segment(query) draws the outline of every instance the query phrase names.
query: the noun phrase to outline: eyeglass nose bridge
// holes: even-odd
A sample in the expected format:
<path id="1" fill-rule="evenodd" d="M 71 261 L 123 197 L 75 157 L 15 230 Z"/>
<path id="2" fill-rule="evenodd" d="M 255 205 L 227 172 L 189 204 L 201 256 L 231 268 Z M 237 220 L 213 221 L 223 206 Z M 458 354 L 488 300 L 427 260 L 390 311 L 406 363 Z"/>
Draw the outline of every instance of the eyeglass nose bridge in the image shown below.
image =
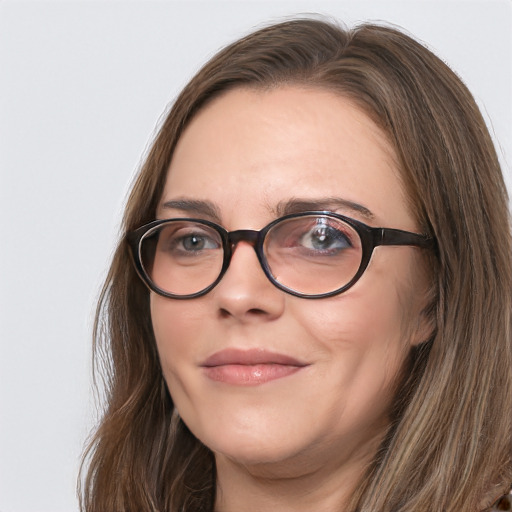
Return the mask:
<path id="1" fill-rule="evenodd" d="M 246 242 L 252 246 L 256 254 L 257 258 L 264 273 L 270 282 L 279 288 L 283 287 L 276 281 L 271 272 L 266 261 L 266 257 L 263 253 L 263 242 L 267 229 L 264 229 L 260 231 L 244 229 L 232 231 L 227 233 L 227 244 L 225 247 L 225 258 L 223 268 L 223 270 L 219 279 L 220 280 L 228 268 L 237 245 L 241 242 Z"/>
<path id="2" fill-rule="evenodd" d="M 243 230 L 237 230 L 227 233 L 227 243 L 225 256 L 228 261 L 225 261 L 226 271 L 238 243 L 242 242 L 246 242 L 252 246 L 256 253 L 258 259 L 267 277 L 268 273 L 262 252 L 261 245 L 262 231 L 242 229 Z"/>
<path id="3" fill-rule="evenodd" d="M 235 230 L 227 233 L 228 243 L 232 253 L 234 251 L 238 243 L 244 241 L 248 243 L 256 249 L 260 233 L 259 231 L 251 230 Z"/>
<path id="4" fill-rule="evenodd" d="M 239 242 L 246 242 L 252 246 L 256 253 L 259 262 L 266 276 L 273 282 L 265 263 L 260 244 L 260 238 L 263 236 L 261 231 L 243 229 L 241 230 L 237 230 L 227 233 L 227 245 L 225 246 L 225 250 L 223 270 L 220 277 L 222 277 L 229 267 L 231 259 Z"/>

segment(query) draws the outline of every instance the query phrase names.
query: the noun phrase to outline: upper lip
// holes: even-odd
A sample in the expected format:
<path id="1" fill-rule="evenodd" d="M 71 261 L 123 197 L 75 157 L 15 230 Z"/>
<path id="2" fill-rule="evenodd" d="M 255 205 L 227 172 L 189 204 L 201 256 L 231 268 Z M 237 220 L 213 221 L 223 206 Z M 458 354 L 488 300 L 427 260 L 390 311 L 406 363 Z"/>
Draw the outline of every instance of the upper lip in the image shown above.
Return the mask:
<path id="1" fill-rule="evenodd" d="M 216 352 L 203 361 L 200 366 L 205 367 L 211 367 L 227 365 L 246 365 L 269 364 L 277 364 L 300 367 L 307 366 L 307 363 L 287 355 L 273 352 L 263 349 L 248 349 L 244 350 L 231 348 Z"/>

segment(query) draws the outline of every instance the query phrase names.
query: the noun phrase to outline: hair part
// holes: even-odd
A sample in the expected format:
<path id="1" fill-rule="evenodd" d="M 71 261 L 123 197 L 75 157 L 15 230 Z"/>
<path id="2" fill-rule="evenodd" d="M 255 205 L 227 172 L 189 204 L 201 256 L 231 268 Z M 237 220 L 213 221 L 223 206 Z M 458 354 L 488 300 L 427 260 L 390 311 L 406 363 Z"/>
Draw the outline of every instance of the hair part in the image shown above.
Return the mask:
<path id="1" fill-rule="evenodd" d="M 213 456 L 190 432 L 176 414 L 164 383 L 151 324 L 148 292 L 133 268 L 124 234 L 154 219 L 175 146 L 185 128 L 205 103 L 234 88 L 246 87 L 267 89 L 289 84 L 330 90 L 353 101 L 383 130 L 397 155 L 399 170 L 412 210 L 423 231 L 436 237 L 438 250 L 428 258 L 433 297 L 426 312 L 435 328 L 432 338 L 416 348 L 411 355 L 410 369 L 395 403 L 393 421 L 387 437 L 347 511 L 476 511 L 483 507 L 482 500 L 498 493 L 512 479 L 511 460 L 512 359 L 511 332 L 512 249 L 507 194 L 494 146 L 473 97 L 457 76 L 437 57 L 405 33 L 386 26 L 364 24 L 350 30 L 316 19 L 297 19 L 264 28 L 245 37 L 222 50 L 203 67 L 180 94 L 159 130 L 130 194 L 123 221 L 123 234 L 102 292 L 95 325 L 95 364 L 106 361 L 108 392 L 104 415 L 88 449 L 82 491 L 82 511 L 94 512 L 130 510 L 151 511 L 212 511 L 215 498 L 215 466 Z"/>

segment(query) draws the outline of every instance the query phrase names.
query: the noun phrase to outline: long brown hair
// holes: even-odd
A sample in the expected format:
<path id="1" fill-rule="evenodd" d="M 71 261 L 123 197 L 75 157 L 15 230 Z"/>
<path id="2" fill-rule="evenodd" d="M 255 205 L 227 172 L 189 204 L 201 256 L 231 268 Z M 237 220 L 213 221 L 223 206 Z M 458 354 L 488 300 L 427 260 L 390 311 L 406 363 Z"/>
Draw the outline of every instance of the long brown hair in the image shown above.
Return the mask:
<path id="1" fill-rule="evenodd" d="M 131 261 L 124 234 L 153 219 L 176 143 L 187 124 L 207 101 L 234 87 L 274 88 L 286 83 L 328 89 L 353 100 L 383 129 L 396 153 L 403 182 L 420 227 L 437 238 L 437 251 L 430 264 L 433 300 L 429 311 L 435 334 L 419 348 L 403 394 L 395 409 L 397 414 L 389 434 L 347 510 L 367 512 L 478 511 L 486 494 L 498 494 L 512 477 L 511 463 L 512 373 L 511 319 L 512 311 L 512 247 L 506 190 L 495 150 L 479 110 L 465 86 L 443 62 L 414 39 L 391 27 L 365 24 L 349 31 L 319 19 L 296 19 L 261 29 L 225 48 L 208 62 L 182 91 L 159 130 L 131 192 L 125 212 L 121 237 L 102 293 L 95 324 L 95 367 L 103 372 L 106 385 L 106 403 L 104 414 L 85 455 L 81 508 L 86 512 L 136 511 L 212 512 L 215 498 L 215 465 L 212 453 L 195 438 L 173 411 L 173 404 L 163 379 L 151 325 L 148 291 L 138 278 Z"/>

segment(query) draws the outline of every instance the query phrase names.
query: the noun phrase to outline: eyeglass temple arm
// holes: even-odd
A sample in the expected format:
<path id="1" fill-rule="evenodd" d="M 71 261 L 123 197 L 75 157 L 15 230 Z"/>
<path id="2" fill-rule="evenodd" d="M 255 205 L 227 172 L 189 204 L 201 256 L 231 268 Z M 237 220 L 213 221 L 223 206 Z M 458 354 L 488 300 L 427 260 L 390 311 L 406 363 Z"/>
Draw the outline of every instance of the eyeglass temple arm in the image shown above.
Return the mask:
<path id="1" fill-rule="evenodd" d="M 431 248 L 435 247 L 435 239 L 427 235 L 419 234 L 401 230 L 389 228 L 376 228 L 374 231 L 374 242 L 376 246 L 380 245 L 403 246 L 416 246 L 426 248 Z"/>

